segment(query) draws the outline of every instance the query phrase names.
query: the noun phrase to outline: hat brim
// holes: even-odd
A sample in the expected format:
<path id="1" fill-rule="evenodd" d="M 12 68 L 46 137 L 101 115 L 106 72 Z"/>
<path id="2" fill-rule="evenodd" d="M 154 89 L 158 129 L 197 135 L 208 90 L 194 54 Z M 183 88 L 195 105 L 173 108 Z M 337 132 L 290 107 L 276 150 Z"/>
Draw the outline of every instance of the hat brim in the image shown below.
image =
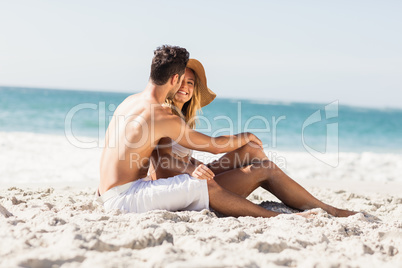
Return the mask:
<path id="1" fill-rule="evenodd" d="M 201 98 L 200 103 L 201 107 L 203 107 L 209 104 L 216 98 L 216 94 L 211 90 L 207 87 L 207 81 L 205 71 L 203 66 L 198 60 L 194 59 L 190 59 L 187 65 L 187 68 L 189 68 L 194 71 L 194 72 L 198 78 L 198 89 L 200 93 Z"/>

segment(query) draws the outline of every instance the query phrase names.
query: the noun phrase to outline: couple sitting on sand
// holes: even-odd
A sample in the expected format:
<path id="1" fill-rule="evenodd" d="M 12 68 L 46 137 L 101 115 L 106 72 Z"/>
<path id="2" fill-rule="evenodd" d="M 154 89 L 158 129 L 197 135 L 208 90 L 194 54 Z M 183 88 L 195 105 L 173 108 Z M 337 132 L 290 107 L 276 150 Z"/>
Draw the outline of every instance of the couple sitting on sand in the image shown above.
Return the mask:
<path id="1" fill-rule="evenodd" d="M 201 63 L 194 59 L 189 59 L 189 54 L 186 49 L 173 46 L 161 46 L 154 51 L 149 82 L 143 92 L 129 96 L 117 107 L 106 133 L 105 144 L 100 163 L 100 185 L 97 193 L 98 199 L 106 209 L 119 209 L 123 211 L 139 213 L 159 209 L 172 211 L 187 210 L 199 210 L 211 208 L 225 215 L 236 216 L 271 217 L 280 213 L 264 209 L 245 198 L 257 188 L 261 187 L 275 195 L 287 206 L 301 211 L 319 207 L 335 216 L 349 216 L 355 212 L 338 209 L 322 202 L 313 196 L 269 160 L 262 148 L 262 142 L 254 135 L 250 133 L 215 137 L 210 137 L 194 130 L 197 111 L 202 107 L 210 103 L 216 96 L 207 86 L 207 81 L 204 69 Z M 192 149 L 216 154 L 225 153 L 221 158 L 208 164 L 204 164 L 191 157 Z M 307 212 L 297 213 L 306 216 Z"/>

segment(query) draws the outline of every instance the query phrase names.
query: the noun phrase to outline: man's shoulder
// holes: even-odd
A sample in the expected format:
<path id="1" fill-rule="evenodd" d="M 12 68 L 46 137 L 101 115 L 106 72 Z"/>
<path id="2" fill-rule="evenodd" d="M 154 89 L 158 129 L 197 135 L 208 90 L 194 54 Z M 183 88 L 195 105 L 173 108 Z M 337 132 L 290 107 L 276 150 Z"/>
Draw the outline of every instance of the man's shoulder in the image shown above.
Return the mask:
<path id="1" fill-rule="evenodd" d="M 134 94 L 127 97 L 120 105 L 120 112 L 123 114 L 130 115 L 134 117 L 140 116 L 147 121 L 150 120 L 157 124 L 161 123 L 163 125 L 168 122 L 177 121 L 179 122 L 181 119 L 177 115 L 173 114 L 170 108 L 162 105 L 156 102 L 156 100 L 152 100 L 145 98 L 143 98 L 141 94 Z"/>
<path id="2" fill-rule="evenodd" d="M 131 95 L 130 95 L 123 100 L 121 104 L 122 104 L 131 103 L 129 104 L 133 103 L 137 102 L 137 103 L 141 102 L 141 95 L 140 93 L 136 93 Z"/>
<path id="3" fill-rule="evenodd" d="M 154 112 L 155 117 L 154 119 L 161 122 L 170 122 L 180 120 L 180 119 L 178 116 L 174 115 L 170 109 L 166 107 L 161 106 L 159 107 L 155 107 Z"/>

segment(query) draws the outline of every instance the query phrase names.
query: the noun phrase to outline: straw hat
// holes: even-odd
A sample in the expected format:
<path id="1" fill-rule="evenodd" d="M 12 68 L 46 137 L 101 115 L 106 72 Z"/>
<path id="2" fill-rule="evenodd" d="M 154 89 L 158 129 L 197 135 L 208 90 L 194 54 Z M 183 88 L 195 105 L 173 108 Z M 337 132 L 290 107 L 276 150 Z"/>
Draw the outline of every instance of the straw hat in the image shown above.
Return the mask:
<path id="1" fill-rule="evenodd" d="M 207 105 L 213 101 L 215 99 L 216 95 L 214 92 L 207 87 L 207 81 L 205 71 L 203 66 L 198 60 L 194 59 L 189 59 L 189 60 L 186 67 L 192 69 L 198 78 L 199 83 L 198 85 L 198 89 L 200 93 L 201 98 L 200 103 L 202 108 L 203 107 Z"/>

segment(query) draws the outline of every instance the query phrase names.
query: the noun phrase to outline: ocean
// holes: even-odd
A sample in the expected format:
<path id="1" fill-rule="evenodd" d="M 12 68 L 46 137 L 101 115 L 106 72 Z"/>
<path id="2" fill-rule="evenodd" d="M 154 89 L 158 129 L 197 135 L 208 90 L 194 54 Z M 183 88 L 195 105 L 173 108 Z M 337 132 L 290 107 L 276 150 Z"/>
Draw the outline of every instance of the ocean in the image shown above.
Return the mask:
<path id="1" fill-rule="evenodd" d="M 213 136 L 233 134 L 246 131 L 255 133 L 262 141 L 265 149 L 292 151 L 314 150 L 318 152 L 334 151 L 345 152 L 361 152 L 402 153 L 402 109 L 381 109 L 347 106 L 334 100 L 330 103 L 288 103 L 218 98 L 203 109 L 197 128 L 200 132 Z M 115 108 L 128 96 L 133 93 L 124 93 L 44 89 L 34 88 L 0 87 L 0 131 L 9 132 L 27 132 L 94 137 L 102 141 L 108 124 Z"/>

